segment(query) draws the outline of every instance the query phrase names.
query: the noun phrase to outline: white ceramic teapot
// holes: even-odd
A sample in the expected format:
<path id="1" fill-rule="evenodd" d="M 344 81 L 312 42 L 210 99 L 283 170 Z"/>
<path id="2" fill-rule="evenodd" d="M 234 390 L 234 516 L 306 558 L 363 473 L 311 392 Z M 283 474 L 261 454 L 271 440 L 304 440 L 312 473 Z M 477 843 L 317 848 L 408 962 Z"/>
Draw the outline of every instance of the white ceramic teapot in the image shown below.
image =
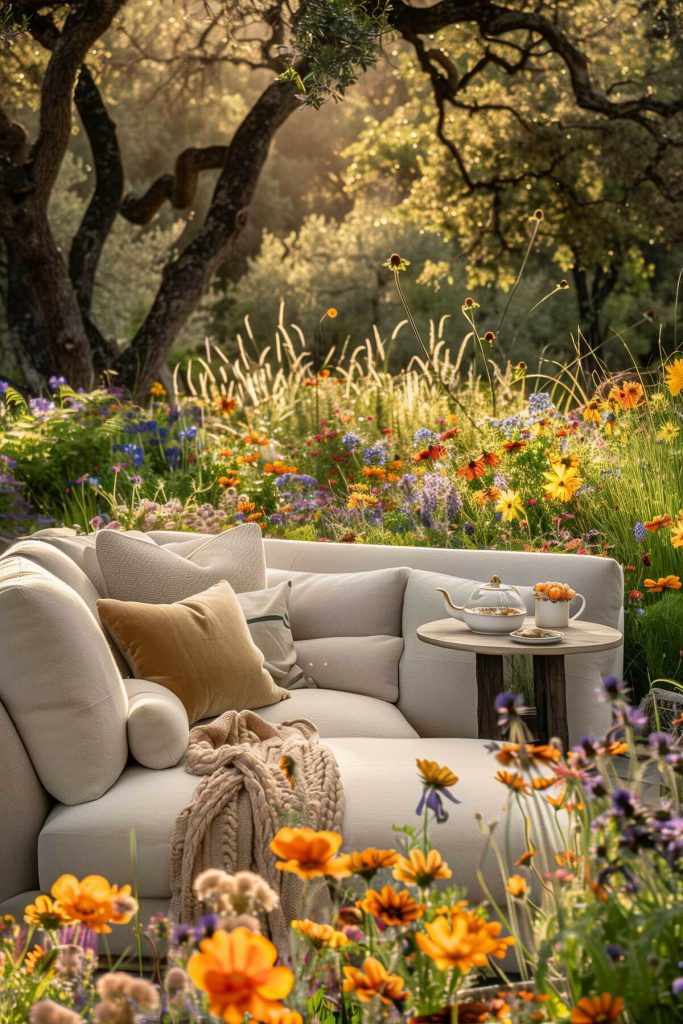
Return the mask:
<path id="1" fill-rule="evenodd" d="M 522 626 L 527 615 L 527 609 L 516 587 L 503 584 L 498 576 L 493 576 L 489 583 L 477 586 L 463 606 L 455 605 L 447 591 L 441 588 L 436 590 L 443 595 L 448 615 L 461 621 L 473 632 L 484 634 L 508 634 Z"/>

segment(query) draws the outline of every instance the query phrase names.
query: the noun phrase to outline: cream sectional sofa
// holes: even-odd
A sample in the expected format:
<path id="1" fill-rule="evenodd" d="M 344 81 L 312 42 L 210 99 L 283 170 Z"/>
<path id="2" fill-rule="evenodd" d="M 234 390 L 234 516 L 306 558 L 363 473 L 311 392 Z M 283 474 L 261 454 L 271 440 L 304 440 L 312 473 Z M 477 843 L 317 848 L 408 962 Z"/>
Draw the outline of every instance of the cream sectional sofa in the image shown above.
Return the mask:
<path id="1" fill-rule="evenodd" d="M 346 849 L 394 845 L 393 823 L 414 823 L 419 790 L 414 760 L 429 757 L 457 772 L 459 803 L 435 837 L 458 880 L 477 894 L 476 870 L 484 843 L 474 813 L 497 818 L 507 794 L 493 778 L 497 766 L 476 733 L 475 658 L 420 643 L 414 634 L 418 625 L 444 615 L 437 585 L 465 598 L 472 581 L 485 581 L 495 574 L 523 589 L 542 579 L 562 578 L 586 597 L 585 618 L 619 628 L 623 621 L 621 569 L 614 560 L 585 556 L 352 545 L 265 540 L 269 587 L 291 579 L 290 619 L 300 667 L 316 679 L 318 687 L 292 690 L 290 699 L 258 711 L 271 722 L 311 718 L 338 760 L 345 790 L 344 836 Z M 97 590 L 83 570 L 83 551 L 93 542 L 63 532 L 19 542 L 0 558 L 0 912 L 18 912 L 37 891 L 46 891 L 61 873 L 102 874 L 118 884 L 131 881 L 130 833 L 134 830 L 137 848 L 137 882 L 143 918 L 169 906 L 169 836 L 177 813 L 189 802 L 198 779 L 186 773 L 182 762 L 159 771 L 141 766 L 129 753 L 126 732 L 129 704 L 120 669 L 96 618 Z M 602 674 L 622 672 L 622 650 L 567 658 L 567 684 L 570 739 L 606 728 L 610 711 L 595 695 Z M 153 533 L 147 536 L 159 544 L 190 540 L 187 534 Z M 509 839 L 521 852 L 523 842 L 517 821 Z"/>

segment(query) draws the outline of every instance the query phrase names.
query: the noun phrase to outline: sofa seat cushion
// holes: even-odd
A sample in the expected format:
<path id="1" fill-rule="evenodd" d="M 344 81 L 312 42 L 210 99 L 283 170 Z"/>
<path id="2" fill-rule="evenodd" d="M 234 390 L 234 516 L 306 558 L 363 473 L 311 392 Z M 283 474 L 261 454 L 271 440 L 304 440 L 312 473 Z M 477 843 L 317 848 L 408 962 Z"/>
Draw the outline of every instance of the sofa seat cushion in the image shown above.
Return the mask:
<path id="1" fill-rule="evenodd" d="M 474 816 L 479 811 L 487 821 L 499 816 L 508 791 L 492 779 L 498 766 L 481 741 L 453 739 L 376 739 L 369 743 L 365 737 L 331 738 L 326 741 L 339 763 L 345 795 L 344 831 L 345 849 L 386 848 L 397 845 L 392 823 L 418 825 L 415 810 L 421 791 L 415 763 L 416 758 L 427 758 L 450 767 L 460 778 L 455 790 L 461 804 L 448 806 L 449 821 L 433 828 L 432 840 L 453 869 L 456 882 L 467 885 L 473 898 L 478 892 L 476 873 L 485 842 Z M 191 799 L 198 780 L 180 765 L 163 771 L 151 771 L 138 766 L 129 766 L 112 789 L 97 801 L 77 807 L 54 806 L 38 840 L 40 886 L 46 892 L 60 874 L 69 872 L 81 877 L 90 873 L 102 874 L 114 883 L 133 882 L 129 830 L 135 830 L 137 849 L 137 879 L 139 894 L 145 898 L 170 896 L 170 836 L 176 816 Z M 517 815 L 511 823 L 509 839 L 513 860 L 524 851 L 523 823 Z M 497 867 L 490 862 L 487 879 L 496 886 Z M 381 707 L 395 711 L 386 702 Z"/>
<path id="2" fill-rule="evenodd" d="M 359 737 L 410 738 L 419 735 L 394 705 L 383 700 L 361 694 L 322 689 L 302 689 L 290 691 L 291 699 L 283 704 L 256 709 L 257 713 L 269 722 L 278 723 L 304 718 L 314 722 L 322 738 L 341 735 Z"/>

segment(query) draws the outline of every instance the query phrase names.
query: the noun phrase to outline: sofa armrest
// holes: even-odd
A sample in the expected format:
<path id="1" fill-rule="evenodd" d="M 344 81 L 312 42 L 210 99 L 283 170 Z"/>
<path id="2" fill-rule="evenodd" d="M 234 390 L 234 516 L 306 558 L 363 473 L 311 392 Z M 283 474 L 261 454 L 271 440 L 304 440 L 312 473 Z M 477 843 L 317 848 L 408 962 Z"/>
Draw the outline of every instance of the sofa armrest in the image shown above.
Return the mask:
<path id="1" fill-rule="evenodd" d="M 0 902 L 23 892 L 39 888 L 37 852 L 38 837 L 51 805 L 50 799 L 40 782 L 20 737 L 4 706 L 0 703 L 0 812 Z"/>

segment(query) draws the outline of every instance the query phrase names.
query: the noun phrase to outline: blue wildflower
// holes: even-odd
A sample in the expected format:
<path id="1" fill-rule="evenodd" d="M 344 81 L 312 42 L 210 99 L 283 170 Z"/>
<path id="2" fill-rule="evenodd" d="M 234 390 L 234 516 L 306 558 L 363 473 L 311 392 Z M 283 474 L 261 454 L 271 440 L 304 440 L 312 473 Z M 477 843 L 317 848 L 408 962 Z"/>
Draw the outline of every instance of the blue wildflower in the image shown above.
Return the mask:
<path id="1" fill-rule="evenodd" d="M 63 386 L 67 386 L 67 382 L 65 377 L 61 376 L 56 376 L 52 375 L 54 376 L 50 376 L 48 383 L 49 383 L 50 390 L 54 392 L 59 390 L 59 388 Z"/>
<path id="2" fill-rule="evenodd" d="M 644 541 L 647 536 L 647 530 L 643 522 L 636 522 L 632 530 L 636 542 L 641 543 Z"/>
<path id="3" fill-rule="evenodd" d="M 362 453 L 365 464 L 371 466 L 383 466 L 387 461 L 387 450 L 383 444 L 379 443 L 364 448 Z"/>
<path id="4" fill-rule="evenodd" d="M 341 440 L 344 448 L 348 451 L 352 452 L 357 450 L 361 444 L 361 439 L 355 434 L 350 432 L 343 435 Z"/>
<path id="5" fill-rule="evenodd" d="M 435 432 L 424 427 L 422 427 L 417 429 L 413 436 L 413 446 L 422 448 L 436 440 L 437 436 Z"/>
<path id="6" fill-rule="evenodd" d="M 4 394 L 9 388 L 10 386 L 8 382 L 4 380 L 0 380 L 0 394 Z"/>

